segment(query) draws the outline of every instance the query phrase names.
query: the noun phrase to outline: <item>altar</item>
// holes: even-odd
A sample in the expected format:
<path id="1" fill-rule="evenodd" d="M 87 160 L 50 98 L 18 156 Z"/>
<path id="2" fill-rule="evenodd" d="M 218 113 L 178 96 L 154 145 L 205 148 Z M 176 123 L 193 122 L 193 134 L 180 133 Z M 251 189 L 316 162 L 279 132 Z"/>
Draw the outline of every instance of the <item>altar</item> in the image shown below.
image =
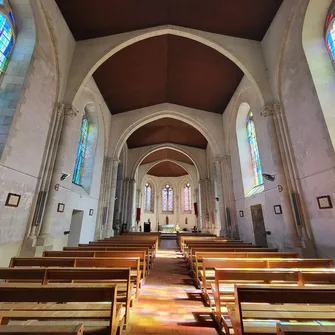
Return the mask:
<path id="1" fill-rule="evenodd" d="M 176 226 L 173 224 L 165 224 L 163 225 L 158 225 L 158 230 L 159 232 L 168 233 L 172 233 L 176 232 Z"/>

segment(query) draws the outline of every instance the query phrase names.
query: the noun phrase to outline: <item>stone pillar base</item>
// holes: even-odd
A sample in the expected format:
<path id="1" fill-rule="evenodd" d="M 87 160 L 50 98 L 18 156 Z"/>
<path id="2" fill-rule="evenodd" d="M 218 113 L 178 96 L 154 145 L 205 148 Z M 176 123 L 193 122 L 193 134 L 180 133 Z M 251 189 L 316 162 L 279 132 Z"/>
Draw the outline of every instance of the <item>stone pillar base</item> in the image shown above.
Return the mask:
<path id="1" fill-rule="evenodd" d="M 29 238 L 31 237 L 24 239 L 20 253 L 20 256 L 31 257 L 37 257 L 42 256 L 43 252 L 44 251 L 48 250 L 52 250 L 52 244 L 42 244 L 42 241 L 37 239 L 36 237 L 34 238 Z"/>

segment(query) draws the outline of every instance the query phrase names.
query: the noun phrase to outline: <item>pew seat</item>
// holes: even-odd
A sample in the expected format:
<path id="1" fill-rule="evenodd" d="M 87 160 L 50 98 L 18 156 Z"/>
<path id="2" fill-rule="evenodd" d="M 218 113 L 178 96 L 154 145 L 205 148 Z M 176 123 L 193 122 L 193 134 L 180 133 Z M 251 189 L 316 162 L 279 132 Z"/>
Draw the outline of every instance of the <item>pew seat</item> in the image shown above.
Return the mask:
<path id="1" fill-rule="evenodd" d="M 326 324 L 330 322 L 334 325 L 335 319 L 335 286 L 305 287 L 300 287 L 280 286 L 276 287 L 270 286 L 257 286 L 235 285 L 234 292 L 235 303 L 227 303 L 228 313 L 234 330 L 234 334 L 238 335 L 255 334 L 277 334 L 277 323 L 283 322 L 298 326 L 300 322 L 302 327 L 307 323 L 312 323 Z"/>
<path id="2" fill-rule="evenodd" d="M 124 309 L 121 304 L 116 302 L 117 292 L 117 286 L 109 284 L 52 284 L 44 286 L 36 284 L 9 284 L 0 284 L 0 316 L 2 325 L 11 324 L 22 321 L 39 320 L 38 325 L 44 325 L 45 321 L 49 325 L 66 325 L 77 324 L 80 322 L 84 324 L 84 333 L 92 335 L 104 334 L 116 335 L 122 332 L 124 320 Z"/>
<path id="3" fill-rule="evenodd" d="M 0 325 L 0 335 L 32 335 L 36 334 L 41 335 L 83 335 L 83 324 L 76 325 L 60 326 L 55 325 L 51 326 L 45 325 L 46 326 L 36 325 L 25 324 L 21 325 Z"/>
<path id="4" fill-rule="evenodd" d="M 309 324 L 303 325 L 305 324 L 298 325 L 281 323 L 277 323 L 277 335 L 301 335 L 305 334 L 312 335 L 331 334 L 335 334 L 335 322 L 334 325 L 324 325 L 317 323 L 313 324 Z"/>

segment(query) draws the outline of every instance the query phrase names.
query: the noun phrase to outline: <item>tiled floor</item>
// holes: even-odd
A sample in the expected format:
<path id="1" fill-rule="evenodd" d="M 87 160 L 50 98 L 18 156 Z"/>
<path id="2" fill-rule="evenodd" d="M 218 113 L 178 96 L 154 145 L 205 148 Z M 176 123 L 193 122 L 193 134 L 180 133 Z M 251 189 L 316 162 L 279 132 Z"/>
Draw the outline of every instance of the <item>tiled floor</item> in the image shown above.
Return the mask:
<path id="1" fill-rule="evenodd" d="M 172 240 L 162 240 L 154 266 L 149 275 L 145 284 L 141 290 L 141 294 L 139 300 L 132 309 L 129 328 L 123 334 L 141 335 L 146 334 L 188 335 L 195 334 L 217 334 L 214 324 L 210 316 L 210 308 L 205 307 L 201 299 L 200 292 L 194 286 L 191 278 L 188 273 L 184 260 L 177 249 L 176 241 Z"/>

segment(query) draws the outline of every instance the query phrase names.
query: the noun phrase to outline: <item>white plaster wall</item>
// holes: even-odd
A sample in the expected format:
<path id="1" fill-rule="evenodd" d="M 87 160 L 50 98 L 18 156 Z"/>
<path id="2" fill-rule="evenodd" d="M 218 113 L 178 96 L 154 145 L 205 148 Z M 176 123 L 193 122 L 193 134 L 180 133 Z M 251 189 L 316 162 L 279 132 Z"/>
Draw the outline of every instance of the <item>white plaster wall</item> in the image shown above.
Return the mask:
<path id="1" fill-rule="evenodd" d="M 194 191 L 197 186 L 193 184 L 191 180 L 187 176 L 177 177 L 157 177 L 148 175 L 144 175 L 142 186 L 142 194 L 144 191 L 144 186 L 146 182 L 150 182 L 155 188 L 155 209 L 154 213 L 146 212 L 142 212 L 141 218 L 141 222 L 142 230 L 143 232 L 143 222 L 147 222 L 150 217 L 151 224 L 151 231 L 158 231 L 158 223 L 161 225 L 166 223 L 166 216 L 170 217 L 169 218 L 169 224 L 178 224 L 181 229 L 187 228 L 189 232 L 196 224 L 196 218 L 194 214 L 194 210 L 192 205 L 192 214 L 186 214 L 182 213 L 181 208 L 181 188 L 184 183 L 190 182 L 192 189 L 192 203 L 196 202 L 195 201 L 195 195 Z M 174 210 L 173 214 L 162 213 L 162 189 L 167 183 L 173 187 L 174 193 Z M 177 194 L 179 197 L 179 205 L 180 206 L 176 207 L 176 198 Z M 142 202 L 141 207 L 144 208 L 144 200 L 142 196 Z M 185 220 L 186 216 L 188 221 L 185 225 Z M 176 221 L 179 216 L 179 222 Z"/>
<path id="2" fill-rule="evenodd" d="M 229 145 L 229 152 L 231 157 L 234 191 L 236 207 L 236 214 L 239 230 L 240 238 L 247 241 L 254 242 L 254 235 L 250 209 L 251 205 L 261 204 L 265 223 L 266 230 L 271 231 L 271 235 L 267 237 L 269 246 L 274 247 L 283 248 L 285 241 L 285 227 L 282 215 L 276 215 L 272 206 L 280 204 L 279 195 L 276 183 L 264 180 L 264 192 L 255 195 L 251 197 L 245 197 L 240 158 L 238 149 L 236 129 L 236 121 L 237 113 L 241 103 L 248 103 L 253 111 L 261 161 L 262 171 L 266 173 L 273 173 L 274 169 L 272 155 L 269 145 L 269 135 L 267 131 L 265 118 L 261 116 L 262 106 L 256 94 L 253 86 L 245 76 L 241 82 L 231 101 L 223 115 L 223 126 L 225 130 L 227 144 Z M 239 210 L 244 210 L 244 217 L 239 216 Z"/>
<path id="3" fill-rule="evenodd" d="M 59 242 L 53 243 L 53 250 L 61 249 L 67 242 L 67 238 L 63 238 L 63 232 L 69 230 L 73 210 L 79 210 L 84 211 L 83 222 L 80 237 L 80 242 L 85 243 L 94 239 L 95 226 L 96 222 L 101 181 L 102 168 L 107 144 L 106 139 L 110 125 L 111 115 L 92 77 L 77 97 L 74 103 L 74 107 L 79 111 L 78 115 L 71 120 L 68 116 L 65 124 L 62 142 L 62 151 L 59 158 L 62 172 L 72 173 L 64 182 L 59 182 L 60 186 L 59 191 L 53 191 L 51 195 L 52 203 L 47 209 L 44 220 L 51 222 L 51 233 L 54 240 Z M 93 171 L 93 176 L 90 191 L 86 192 L 82 187 L 72 183 L 72 176 L 74 168 L 82 118 L 85 106 L 93 103 L 95 108 L 98 127 L 97 145 L 95 155 Z M 57 212 L 58 203 L 65 203 L 65 211 L 62 213 Z M 93 216 L 88 215 L 91 208 L 94 212 Z"/>
<path id="4" fill-rule="evenodd" d="M 317 250 L 321 256 L 335 258 L 334 238 L 335 234 L 335 208 L 319 210 L 316 197 L 330 194 L 333 204 L 335 200 L 335 176 L 334 172 L 335 160 L 334 151 L 324 117 L 305 56 L 302 44 L 302 29 L 307 3 L 303 3 L 297 9 L 297 15 L 289 34 L 283 56 L 283 63 L 280 75 L 282 84 L 279 88 L 279 93 L 286 117 L 298 174 L 298 179 L 302 186 L 304 199 L 314 235 Z"/>
<path id="5" fill-rule="evenodd" d="M 33 20 L 30 5 L 32 6 L 37 27 L 37 34 L 38 38 L 16 110 L 10 132 L 8 148 L 0 163 L 0 265 L 8 265 L 9 258 L 18 254 L 26 230 L 36 185 L 39 175 L 44 153 L 51 118 L 55 104 L 58 99 L 59 85 L 59 76 L 63 76 L 66 82 L 67 73 L 61 73 L 57 69 L 60 58 L 56 57 L 54 41 L 50 34 L 49 27 L 46 22 L 45 13 L 40 6 L 40 1 L 13 1 L 13 6 L 20 5 L 24 6 L 23 12 L 26 20 Z M 49 1 L 43 4 L 48 12 L 48 16 L 52 18 L 55 30 L 63 32 L 57 38 L 58 47 L 67 46 L 66 57 L 62 58 L 62 62 L 70 63 L 74 46 L 74 42 L 70 33 L 66 28 L 65 22 L 59 12 L 52 9 L 53 1 Z M 21 195 L 21 201 L 18 208 L 4 207 L 8 192 L 16 193 Z"/>

